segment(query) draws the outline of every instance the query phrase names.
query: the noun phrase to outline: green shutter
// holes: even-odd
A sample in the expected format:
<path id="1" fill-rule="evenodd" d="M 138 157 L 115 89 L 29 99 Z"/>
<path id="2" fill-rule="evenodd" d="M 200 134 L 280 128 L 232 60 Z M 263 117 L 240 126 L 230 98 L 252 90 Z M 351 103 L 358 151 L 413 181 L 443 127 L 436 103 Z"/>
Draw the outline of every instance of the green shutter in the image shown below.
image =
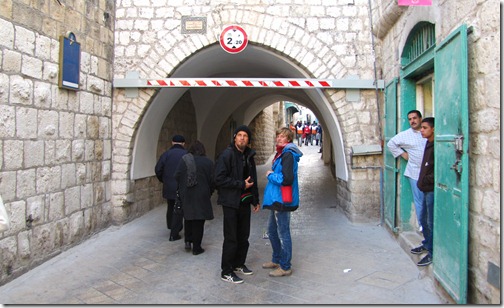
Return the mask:
<path id="1" fill-rule="evenodd" d="M 397 175 L 396 160 L 386 145 L 389 140 L 396 135 L 397 131 L 397 87 L 398 79 L 396 78 L 385 87 L 385 119 L 384 136 L 385 140 L 384 159 L 384 219 L 388 226 L 396 233 L 396 222 L 395 218 L 396 212 L 396 183 Z"/>
<path id="2" fill-rule="evenodd" d="M 435 146 L 434 234 L 433 269 L 434 275 L 456 302 L 462 304 L 466 303 L 467 291 L 468 235 L 469 156 L 468 89 L 468 64 L 467 41 L 467 29 L 464 24 L 443 41 L 435 50 Z"/>

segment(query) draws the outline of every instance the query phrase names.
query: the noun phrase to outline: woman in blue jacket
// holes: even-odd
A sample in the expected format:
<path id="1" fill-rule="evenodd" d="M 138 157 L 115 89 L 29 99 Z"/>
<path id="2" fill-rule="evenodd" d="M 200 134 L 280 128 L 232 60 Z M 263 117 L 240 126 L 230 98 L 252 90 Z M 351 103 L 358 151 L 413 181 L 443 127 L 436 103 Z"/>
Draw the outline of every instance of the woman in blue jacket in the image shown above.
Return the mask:
<path id="1" fill-rule="evenodd" d="M 292 245 L 290 231 L 290 213 L 298 208 L 299 204 L 298 173 L 298 163 L 300 158 L 303 154 L 296 145 L 292 143 L 294 136 L 292 131 L 289 128 L 285 127 L 276 130 L 276 154 L 273 159 L 272 170 L 267 171 L 266 175 L 268 182 L 265 188 L 262 208 L 271 210 L 268 225 L 268 234 L 272 249 L 272 258 L 271 262 L 264 263 L 262 267 L 272 269 L 269 275 L 275 277 L 286 276 L 291 275 L 292 271 L 291 267 L 292 249 Z M 291 195 L 291 200 L 283 200 L 287 196 L 282 196 L 282 191 L 287 188 L 288 195 Z"/>

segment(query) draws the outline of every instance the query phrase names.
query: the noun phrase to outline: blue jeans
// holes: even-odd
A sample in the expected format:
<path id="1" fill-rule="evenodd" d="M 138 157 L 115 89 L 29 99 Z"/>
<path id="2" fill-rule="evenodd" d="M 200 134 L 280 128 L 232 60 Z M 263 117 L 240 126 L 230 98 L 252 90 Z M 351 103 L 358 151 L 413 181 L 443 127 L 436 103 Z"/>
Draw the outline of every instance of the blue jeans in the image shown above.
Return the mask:
<path id="1" fill-rule="evenodd" d="M 418 225 L 423 227 L 423 226 L 421 222 L 421 218 L 423 214 L 423 210 L 424 208 L 423 204 L 424 198 L 424 193 L 418 189 L 417 185 L 417 181 L 413 179 L 409 178 L 408 177 L 409 180 L 413 196 L 414 203 L 415 207 L 415 211 L 417 216 Z"/>
<path id="2" fill-rule="evenodd" d="M 290 212 L 282 212 L 271 210 L 268 225 L 268 234 L 272 249 L 272 262 L 280 265 L 283 270 L 288 270 L 291 268 L 292 248 L 292 244 L 290 230 Z"/>
<path id="3" fill-rule="evenodd" d="M 424 203 L 423 201 L 424 209 L 422 219 L 422 232 L 424 236 L 424 240 L 422 241 L 422 245 L 427 249 L 429 254 L 433 257 L 433 231 L 434 209 L 434 191 L 430 192 L 425 192 L 424 195 Z"/>

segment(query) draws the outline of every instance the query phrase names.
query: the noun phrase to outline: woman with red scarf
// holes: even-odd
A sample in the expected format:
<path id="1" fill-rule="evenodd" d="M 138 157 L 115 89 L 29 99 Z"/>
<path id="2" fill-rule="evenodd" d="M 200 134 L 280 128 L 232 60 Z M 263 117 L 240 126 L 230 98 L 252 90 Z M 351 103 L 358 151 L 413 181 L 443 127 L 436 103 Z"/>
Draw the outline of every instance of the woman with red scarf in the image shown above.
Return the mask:
<path id="1" fill-rule="evenodd" d="M 290 213 L 298 208 L 299 204 L 298 173 L 298 162 L 303 154 L 296 145 L 292 143 L 294 136 L 293 132 L 287 127 L 276 130 L 276 154 L 273 159 L 272 170 L 267 171 L 266 175 L 268 182 L 265 188 L 262 208 L 271 210 L 268 223 L 268 236 L 271 243 L 272 250 L 272 257 L 271 261 L 263 264 L 263 268 L 274 269 L 268 274 L 274 277 L 287 276 L 291 275 L 292 242 L 290 232 Z"/>

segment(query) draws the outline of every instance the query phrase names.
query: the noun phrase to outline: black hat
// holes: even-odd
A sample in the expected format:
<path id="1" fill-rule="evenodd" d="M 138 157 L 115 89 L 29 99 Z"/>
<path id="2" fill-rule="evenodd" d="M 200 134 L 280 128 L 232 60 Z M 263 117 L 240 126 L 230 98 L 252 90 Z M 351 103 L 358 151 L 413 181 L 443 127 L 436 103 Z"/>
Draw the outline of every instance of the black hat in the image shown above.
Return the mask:
<path id="1" fill-rule="evenodd" d="M 181 135 L 174 135 L 172 139 L 172 142 L 180 143 L 184 143 L 185 142 L 185 138 Z"/>
<path id="2" fill-rule="evenodd" d="M 252 139 L 252 135 L 250 129 L 245 125 L 239 125 L 235 130 L 233 136 L 233 138 L 235 138 L 238 132 L 243 131 L 247 133 L 249 139 L 249 143 Z"/>

